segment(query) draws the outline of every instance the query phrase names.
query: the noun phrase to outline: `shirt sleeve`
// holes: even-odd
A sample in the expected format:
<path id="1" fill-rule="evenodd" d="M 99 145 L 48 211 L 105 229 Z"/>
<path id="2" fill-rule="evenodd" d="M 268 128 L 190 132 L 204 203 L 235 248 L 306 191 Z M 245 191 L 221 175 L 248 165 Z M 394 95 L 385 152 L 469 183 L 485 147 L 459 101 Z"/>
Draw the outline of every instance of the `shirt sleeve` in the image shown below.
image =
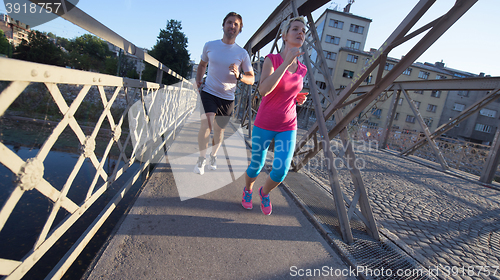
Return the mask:
<path id="1" fill-rule="evenodd" d="M 244 72 L 248 72 L 252 70 L 253 69 L 251 63 L 248 53 L 245 52 L 244 58 L 243 59 L 242 64 L 241 66 Z"/>
<path id="2" fill-rule="evenodd" d="M 203 46 L 203 51 L 201 55 L 201 60 L 203 60 L 205 62 L 209 62 L 208 53 L 208 43 L 205 43 L 204 48 Z"/>
<path id="3" fill-rule="evenodd" d="M 308 70 L 306 66 L 305 65 L 301 63 L 302 73 L 301 73 L 303 78 L 304 77 L 305 77 L 307 73 L 307 69 Z"/>

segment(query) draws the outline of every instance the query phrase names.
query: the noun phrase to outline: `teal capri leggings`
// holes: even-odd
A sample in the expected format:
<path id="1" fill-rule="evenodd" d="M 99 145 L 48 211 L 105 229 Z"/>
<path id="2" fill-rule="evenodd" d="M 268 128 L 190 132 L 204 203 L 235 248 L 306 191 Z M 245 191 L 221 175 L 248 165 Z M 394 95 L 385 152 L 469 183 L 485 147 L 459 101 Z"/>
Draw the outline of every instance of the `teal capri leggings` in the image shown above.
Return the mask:
<path id="1" fill-rule="evenodd" d="M 279 132 L 262 129 L 254 125 L 252 132 L 252 151 L 251 162 L 246 172 L 250 178 L 254 178 L 258 176 L 264 165 L 269 146 L 273 138 L 275 139 L 274 148 L 274 156 L 270 178 L 276 182 L 282 182 L 286 176 L 291 163 L 296 141 L 296 130 L 294 130 Z"/>

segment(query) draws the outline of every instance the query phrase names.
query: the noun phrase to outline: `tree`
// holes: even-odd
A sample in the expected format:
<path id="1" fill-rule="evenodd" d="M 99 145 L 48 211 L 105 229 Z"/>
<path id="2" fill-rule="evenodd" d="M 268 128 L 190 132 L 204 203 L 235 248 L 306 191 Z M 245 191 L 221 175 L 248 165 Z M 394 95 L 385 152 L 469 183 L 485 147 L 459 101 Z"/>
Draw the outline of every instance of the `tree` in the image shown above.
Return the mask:
<path id="1" fill-rule="evenodd" d="M 56 45 L 60 46 L 66 50 L 67 50 L 68 45 L 70 44 L 70 40 L 69 40 L 66 38 L 60 37 L 56 37 Z"/>
<path id="2" fill-rule="evenodd" d="M 162 63 L 185 78 L 190 71 L 190 56 L 187 50 L 187 46 L 188 40 L 183 32 L 182 33 L 181 21 L 171 20 L 167 22 L 166 29 L 161 29 L 155 45 L 148 53 Z M 148 64 L 143 74 L 143 79 L 149 81 L 156 82 L 156 78 L 157 68 Z M 164 72 L 162 83 L 167 85 L 179 82 L 179 80 L 165 73 Z"/>
<path id="3" fill-rule="evenodd" d="M 49 40 L 49 38 L 38 31 L 33 31 L 29 33 L 28 38 L 29 42 L 25 40 L 22 41 L 20 45 L 17 46 L 13 55 L 14 58 L 28 61 L 59 66 L 64 66 L 65 62 L 65 56 L 62 50 Z"/>
<path id="4" fill-rule="evenodd" d="M 12 57 L 12 53 L 13 47 L 5 36 L 3 30 L 0 29 L 0 55 L 5 55 L 8 57 Z"/>
<path id="5" fill-rule="evenodd" d="M 85 34 L 72 40 L 66 45 L 66 48 L 69 52 L 70 64 L 73 68 L 90 71 L 104 72 L 106 59 L 114 56 L 114 53 L 110 51 L 107 42 L 95 36 L 89 34 Z"/>
<path id="6" fill-rule="evenodd" d="M 121 52 L 118 57 L 108 57 L 105 62 L 105 69 L 104 74 L 116 75 L 122 77 L 126 77 L 134 79 L 139 79 L 139 75 L 137 72 L 133 61 L 126 56 Z"/>

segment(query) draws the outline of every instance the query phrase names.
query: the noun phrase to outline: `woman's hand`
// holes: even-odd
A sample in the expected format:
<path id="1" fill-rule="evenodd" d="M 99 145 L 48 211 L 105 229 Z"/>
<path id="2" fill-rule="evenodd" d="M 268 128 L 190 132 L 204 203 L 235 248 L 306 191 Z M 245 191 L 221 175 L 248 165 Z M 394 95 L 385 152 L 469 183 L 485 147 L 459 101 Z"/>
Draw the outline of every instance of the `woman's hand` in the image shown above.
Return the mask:
<path id="1" fill-rule="evenodd" d="M 298 57 L 304 54 L 304 52 L 301 52 L 299 47 L 293 47 L 286 53 L 284 61 L 287 65 L 291 65 L 297 57 Z"/>
<path id="2" fill-rule="evenodd" d="M 309 93 L 299 93 L 296 98 L 296 100 L 298 104 L 299 105 L 303 105 L 307 99 L 307 94 Z"/>

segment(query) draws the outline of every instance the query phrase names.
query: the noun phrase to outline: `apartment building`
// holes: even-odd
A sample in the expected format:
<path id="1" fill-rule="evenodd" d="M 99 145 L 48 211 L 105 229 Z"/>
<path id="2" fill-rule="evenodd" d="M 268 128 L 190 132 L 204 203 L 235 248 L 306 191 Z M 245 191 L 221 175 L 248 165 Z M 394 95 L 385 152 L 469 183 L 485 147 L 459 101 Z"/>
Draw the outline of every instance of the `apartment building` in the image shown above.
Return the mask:
<path id="1" fill-rule="evenodd" d="M 477 143 L 481 143 L 486 145 L 490 145 L 500 124 L 500 99 L 498 99 L 491 103 L 450 130 L 446 134 L 447 137 L 451 137 Z M 439 125 L 443 124 L 456 117 L 463 111 L 486 96 L 489 92 L 481 91 L 450 91 L 447 96 L 447 98 L 443 112 L 439 121 Z"/>
<path id="2" fill-rule="evenodd" d="M 28 41 L 28 36 L 31 31 L 30 26 L 23 23 L 18 20 L 16 20 L 8 15 L 4 14 L 0 14 L 0 28 L 4 33 L 6 37 L 9 41 L 11 43 L 15 46 L 17 46 L 24 40 Z"/>
<path id="3" fill-rule="evenodd" d="M 436 90 L 430 91 L 415 91 L 409 90 L 407 93 L 413 101 L 431 132 L 435 130 L 440 124 L 440 119 L 445 107 L 445 105 L 449 92 Z M 333 82 L 336 88 L 344 88 L 351 82 L 353 77 L 360 73 L 365 64 L 372 56 L 376 50 L 372 48 L 370 52 L 357 51 L 347 48 L 343 48 L 339 50 L 337 62 L 337 71 L 334 73 Z M 434 64 L 416 62 L 409 67 L 395 80 L 397 81 L 443 79 L 451 79 L 457 76 L 452 72 L 445 68 L 443 62 L 438 62 Z M 423 132 L 407 100 L 402 94 L 397 102 L 397 108 L 393 123 L 393 128 L 418 132 Z M 370 112 L 367 112 L 368 122 L 364 124 L 367 128 L 377 129 L 384 127 L 390 107 L 390 99 L 376 104 L 376 108 L 372 108 Z M 382 76 L 389 72 L 400 60 L 388 57 Z M 376 67 L 362 85 L 367 85 L 372 84 L 377 80 L 378 67 Z M 466 72 L 461 72 L 462 76 Z M 473 74 L 467 73 L 471 77 Z"/>
<path id="4" fill-rule="evenodd" d="M 336 63 L 340 48 L 347 48 L 358 51 L 364 50 L 369 27 L 372 20 L 349 13 L 349 5 L 342 11 L 328 9 L 319 17 L 315 24 L 327 64 L 330 77 L 336 70 Z M 326 88 L 324 77 L 316 71 L 314 76 L 320 90 Z M 313 48 L 309 49 L 311 61 L 317 62 L 319 56 Z M 312 40 L 312 35 L 307 33 L 308 40 Z M 308 79 L 305 80 L 306 88 L 308 85 Z"/>

